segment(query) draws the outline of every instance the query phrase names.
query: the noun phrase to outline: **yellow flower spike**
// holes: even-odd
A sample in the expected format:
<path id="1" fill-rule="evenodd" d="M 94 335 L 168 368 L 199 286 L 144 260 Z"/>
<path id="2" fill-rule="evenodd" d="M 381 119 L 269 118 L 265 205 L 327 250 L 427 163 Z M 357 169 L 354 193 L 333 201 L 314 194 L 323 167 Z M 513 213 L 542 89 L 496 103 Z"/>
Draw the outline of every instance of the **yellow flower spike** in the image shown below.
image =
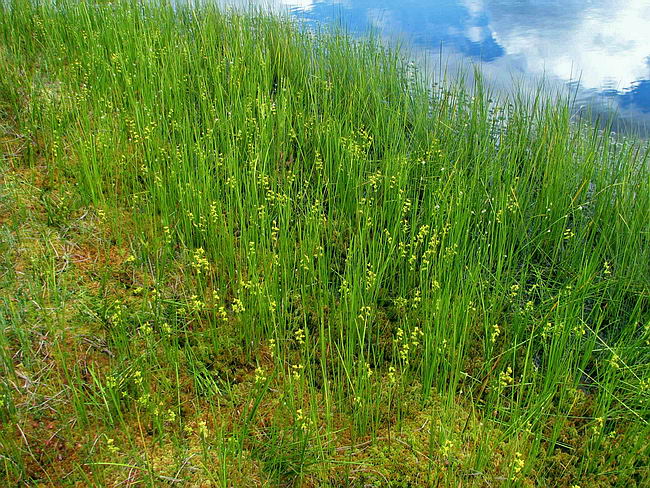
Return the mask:
<path id="1" fill-rule="evenodd" d="M 255 371 L 255 375 L 254 380 L 256 385 L 257 384 L 264 383 L 267 379 L 267 378 L 262 367 L 258 366 Z"/>
<path id="2" fill-rule="evenodd" d="M 233 300 L 232 309 L 235 314 L 243 313 L 246 309 L 242 301 L 238 298 L 234 298 Z"/>
<path id="3" fill-rule="evenodd" d="M 514 383 L 514 379 L 512 376 L 513 371 L 511 367 L 509 365 L 504 372 L 503 370 L 499 375 L 499 382 L 502 387 L 505 387 L 513 384 Z"/>
<path id="4" fill-rule="evenodd" d="M 206 439 L 208 436 L 208 430 L 207 425 L 205 421 L 199 421 L 197 425 L 197 430 L 199 435 L 202 439 Z"/>
<path id="5" fill-rule="evenodd" d="M 513 462 L 513 472 L 516 477 L 523 469 L 525 465 L 525 461 L 522 454 L 519 452 L 515 452 L 515 458 Z"/>
<path id="6" fill-rule="evenodd" d="M 296 342 L 300 345 L 304 345 L 305 341 L 305 334 L 304 329 L 300 328 L 301 329 L 296 330 L 294 335 L 295 337 Z"/>
<path id="7" fill-rule="evenodd" d="M 603 273 L 607 275 L 611 274 L 611 263 L 610 263 L 607 261 L 605 261 L 603 267 L 604 265 L 604 269 Z"/>
<path id="8" fill-rule="evenodd" d="M 394 366 L 390 366 L 389 368 L 388 375 L 388 379 L 390 384 L 393 385 L 396 383 L 396 377 L 395 372 L 396 374 L 396 369 Z"/>
<path id="9" fill-rule="evenodd" d="M 110 438 L 107 438 L 106 443 L 107 450 L 112 454 L 115 454 L 119 452 L 119 448 L 118 447 L 114 445 L 114 439 Z"/>
<path id="10" fill-rule="evenodd" d="M 305 367 L 301 364 L 291 365 L 292 375 L 295 380 L 299 380 L 301 377 L 302 372 L 304 368 Z"/>
<path id="11" fill-rule="evenodd" d="M 490 341 L 493 343 L 494 343 L 501 333 L 501 330 L 498 324 L 494 324 L 492 328 L 493 330 L 490 337 Z"/>

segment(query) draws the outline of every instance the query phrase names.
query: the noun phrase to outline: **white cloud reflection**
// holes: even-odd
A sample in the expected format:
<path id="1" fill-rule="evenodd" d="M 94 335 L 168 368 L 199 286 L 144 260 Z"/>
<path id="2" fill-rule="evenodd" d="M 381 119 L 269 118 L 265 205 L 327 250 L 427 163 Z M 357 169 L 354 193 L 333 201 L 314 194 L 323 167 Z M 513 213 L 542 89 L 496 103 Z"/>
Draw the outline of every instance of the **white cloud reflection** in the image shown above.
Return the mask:
<path id="1" fill-rule="evenodd" d="M 579 77 L 582 87 L 589 89 L 608 88 L 622 90 L 629 88 L 638 80 L 650 78 L 650 3 L 642 1 L 614 2 L 606 0 L 597 2 L 566 2 L 562 8 L 558 3 L 554 9 L 549 9 L 547 18 L 540 16 L 544 11 L 528 11 L 524 8 L 508 12 L 511 1 L 488 0 L 482 3 L 484 10 L 490 19 L 489 27 L 495 40 L 504 50 L 506 55 L 517 59 L 524 64 L 523 69 L 528 72 L 549 74 L 564 80 L 575 80 Z M 556 17 L 558 8 L 562 10 L 562 20 Z M 475 10 L 477 2 L 472 0 L 471 5 Z"/>
<path id="2" fill-rule="evenodd" d="M 314 0 L 279 0 L 279 3 L 290 8 L 297 9 L 303 11 L 308 11 L 314 8 Z"/>

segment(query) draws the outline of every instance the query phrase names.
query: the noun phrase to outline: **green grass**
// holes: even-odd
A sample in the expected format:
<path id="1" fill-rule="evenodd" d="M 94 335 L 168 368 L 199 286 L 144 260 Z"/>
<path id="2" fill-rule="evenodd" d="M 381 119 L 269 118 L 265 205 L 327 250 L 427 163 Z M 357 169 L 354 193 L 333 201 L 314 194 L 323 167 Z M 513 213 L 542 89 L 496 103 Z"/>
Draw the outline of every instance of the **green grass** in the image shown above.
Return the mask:
<path id="1" fill-rule="evenodd" d="M 479 82 L 467 89 L 461 81 L 433 84 L 407 64 L 402 54 L 372 39 L 354 40 L 341 33 L 312 33 L 290 22 L 256 12 L 238 13 L 157 3 L 99 3 L 14 0 L 0 5 L 0 119 L 3 129 L 0 198 L 0 484 L 14 486 L 648 486 L 650 482 L 650 168 L 646 144 L 571 122 L 569 103 L 535 97 L 500 100 Z"/>

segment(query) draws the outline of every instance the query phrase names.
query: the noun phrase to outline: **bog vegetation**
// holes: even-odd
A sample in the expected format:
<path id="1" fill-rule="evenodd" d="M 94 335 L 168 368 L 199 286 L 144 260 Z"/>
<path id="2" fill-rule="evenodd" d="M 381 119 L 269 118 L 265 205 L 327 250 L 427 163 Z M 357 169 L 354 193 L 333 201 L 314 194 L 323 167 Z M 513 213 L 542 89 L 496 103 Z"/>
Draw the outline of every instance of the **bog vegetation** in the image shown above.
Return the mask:
<path id="1" fill-rule="evenodd" d="M 622 486 L 648 486 L 650 454 L 650 168 L 645 144 L 573 123 L 567 102 L 542 103 L 539 97 L 497 101 L 478 83 L 468 89 L 461 83 L 432 84 L 397 52 L 372 39 L 354 40 L 339 32 L 315 33 L 284 18 L 162 3 L 5 0 L 0 5 L 0 145 L 0 483 L 4 486 Z"/>

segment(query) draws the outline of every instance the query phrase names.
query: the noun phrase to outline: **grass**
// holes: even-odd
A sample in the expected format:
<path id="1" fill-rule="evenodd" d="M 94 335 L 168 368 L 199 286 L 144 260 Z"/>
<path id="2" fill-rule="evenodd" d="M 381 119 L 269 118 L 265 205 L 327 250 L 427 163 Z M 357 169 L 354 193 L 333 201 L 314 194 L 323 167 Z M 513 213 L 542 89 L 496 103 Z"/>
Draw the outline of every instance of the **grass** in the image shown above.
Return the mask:
<path id="1" fill-rule="evenodd" d="M 103 3 L 12 0 L 0 5 L 0 109 L 2 161 L 0 191 L 0 477 L 4 486 L 648 486 L 650 453 L 650 168 L 646 144 L 572 122 L 568 103 L 534 97 L 499 100 L 479 83 L 467 90 L 461 81 L 432 84 L 397 52 L 372 39 L 354 40 L 341 33 L 313 33 L 281 17 L 160 3 Z"/>

